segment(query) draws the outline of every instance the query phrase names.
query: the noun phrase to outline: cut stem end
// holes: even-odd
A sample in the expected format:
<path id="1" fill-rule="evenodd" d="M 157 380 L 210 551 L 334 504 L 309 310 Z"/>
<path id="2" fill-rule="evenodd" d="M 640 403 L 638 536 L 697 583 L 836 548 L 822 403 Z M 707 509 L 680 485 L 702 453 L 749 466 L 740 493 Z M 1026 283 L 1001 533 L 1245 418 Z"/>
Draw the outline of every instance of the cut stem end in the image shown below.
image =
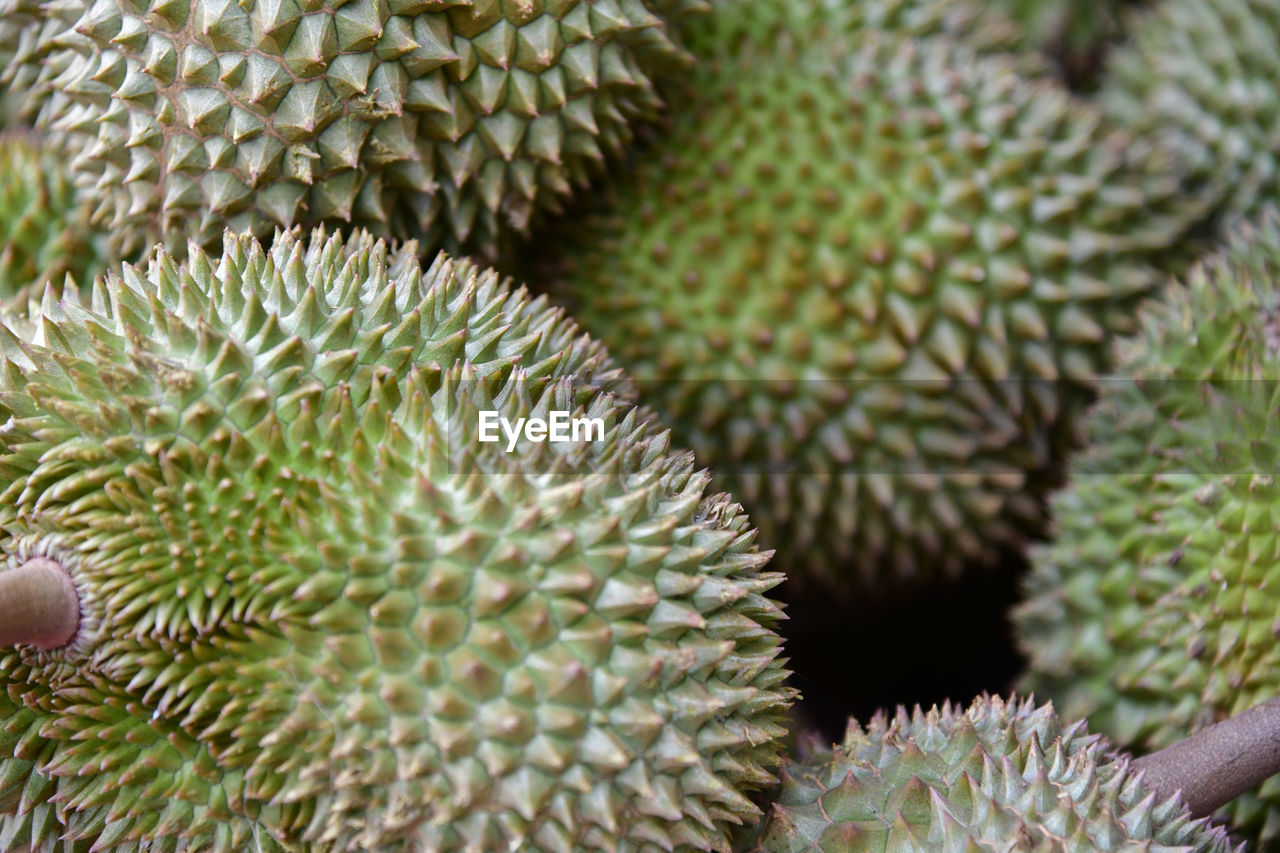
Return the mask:
<path id="1" fill-rule="evenodd" d="M 1200 731 L 1182 741 L 1150 755 L 1136 759 L 1132 766 L 1143 771 L 1146 782 L 1163 797 L 1179 792 L 1195 817 L 1206 817 L 1238 796 L 1280 771 L 1280 696 Z"/>
<path id="2" fill-rule="evenodd" d="M 45 650 L 57 649 L 69 644 L 75 637 L 80 621 L 79 597 L 71 577 L 57 562 L 46 557 L 33 557 L 18 567 L 0 572 L 0 648 L 18 645 L 26 645 Z"/>

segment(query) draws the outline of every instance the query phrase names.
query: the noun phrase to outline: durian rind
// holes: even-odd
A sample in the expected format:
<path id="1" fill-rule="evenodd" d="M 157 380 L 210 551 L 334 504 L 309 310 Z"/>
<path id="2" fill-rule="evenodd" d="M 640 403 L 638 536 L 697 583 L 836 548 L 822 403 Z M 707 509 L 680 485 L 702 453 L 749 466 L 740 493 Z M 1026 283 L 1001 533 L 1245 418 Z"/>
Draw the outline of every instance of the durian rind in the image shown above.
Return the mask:
<path id="1" fill-rule="evenodd" d="M 708 477 L 635 407 L 625 378 L 561 312 L 465 262 L 441 258 L 424 273 L 411 244 L 394 253 L 367 236 L 280 235 L 270 249 L 229 232 L 220 258 L 193 247 L 181 266 L 162 250 L 150 263 L 95 282 L 91 297 L 35 300 L 30 318 L 0 327 L 0 531 L 12 564 L 34 547 L 63 556 L 94 627 L 66 650 L 0 650 L 0 833 L 40 847 L 59 838 L 109 851 L 574 850 L 727 849 L 727 828 L 759 814 L 745 794 L 771 781 L 788 699 L 769 589 L 779 583 L 739 507 L 726 495 L 707 493 Z M 562 409 L 605 420 L 605 439 L 568 445 L 522 442 L 515 452 L 476 440 L 478 412 L 489 408 L 513 419 Z"/>
<path id="2" fill-rule="evenodd" d="M 747 4 L 736 0 L 711 0 L 711 14 L 691 18 L 682 31 L 684 45 L 700 58 L 733 56 L 744 49 L 762 49 L 786 39 L 814 46 L 834 37 L 837 43 L 870 32 L 895 32 L 905 37 L 922 38 L 941 34 L 963 40 L 974 52 L 1011 54 L 1025 46 L 1025 35 L 1018 25 L 986 4 L 969 0 L 861 0 L 852 3 L 841 0 L 756 0 Z M 1035 56 L 1028 54 L 1020 59 L 1022 69 L 1032 73 L 1040 64 Z"/>
<path id="3" fill-rule="evenodd" d="M 22 29 L 23 45 L 5 74 L 39 90 L 41 123 L 68 136 L 80 185 L 93 201 L 99 222 L 113 231 L 118 254 L 142 249 L 159 240 L 178 253 L 189 239 L 214 247 L 224 227 L 267 237 L 274 227 L 352 222 L 424 240 L 427 248 L 461 246 L 492 255 L 503 228 L 523 229 L 535 208 L 555 205 L 629 141 L 633 121 L 654 118 L 662 105 L 649 76 L 675 70 L 688 60 L 666 25 L 700 9 L 699 0 L 542 0 L 527 2 L 411 0 L 303 3 L 286 0 L 125 3 L 121 0 L 80 0 L 48 7 Z M 46 31 L 51 23 L 61 27 L 55 39 Z"/>
<path id="4" fill-rule="evenodd" d="M 0 299 L 17 305 L 38 292 L 49 282 L 61 287 L 68 273 L 80 284 L 105 271 L 107 262 L 105 238 L 89 226 L 88 214 L 66 174 L 65 165 L 51 152 L 41 152 L 39 138 L 21 129 L 10 129 L 0 133 Z"/>
<path id="5" fill-rule="evenodd" d="M 1130 42 L 1114 53 L 1099 100 L 1107 111 L 1135 128 L 1144 144 L 1176 154 L 1188 197 L 1195 197 L 1215 214 L 1219 234 L 1226 234 L 1232 226 L 1261 215 L 1265 207 L 1280 200 L 1280 11 L 1271 0 L 1169 0 L 1153 4 L 1131 27 Z"/>
<path id="6" fill-rule="evenodd" d="M 1274 476 L 1280 461 L 1275 425 L 1280 368 L 1280 223 L 1273 211 L 1258 224 L 1241 226 L 1227 247 L 1143 308 L 1141 335 L 1122 348 L 1117 379 L 1103 383 L 1098 404 L 1085 423 L 1089 447 L 1072 462 L 1069 487 L 1053 499 L 1053 542 L 1034 549 L 1023 603 L 1013 614 L 1020 641 L 1030 661 L 1024 687 L 1052 699 L 1067 715 L 1088 715 L 1094 727 L 1128 749 L 1153 750 L 1274 696 L 1280 685 L 1274 591 L 1280 583 L 1280 555 L 1273 521 L 1280 495 Z M 1232 824 L 1265 840 L 1280 837 L 1280 780 L 1272 779 L 1228 808 Z"/>
<path id="7" fill-rule="evenodd" d="M 1232 849 L 1223 830 L 1192 819 L 1178 794 L 1160 801 L 1144 784 L 1127 760 L 1098 735 L 1089 733 L 1083 722 L 1067 723 L 1048 705 L 1037 706 L 1033 699 L 983 697 L 964 709 L 946 704 L 928 711 L 899 709 L 892 717 L 878 713 L 865 728 L 852 719 L 843 742 L 831 748 L 819 748 L 784 767 L 782 785 L 754 851 L 773 853 L 883 853 L 926 850 L 932 853 L 970 853 L 981 850 L 1035 850 L 1044 853 L 1100 853 L 1123 850 L 1176 850 L 1188 853 L 1227 853 Z"/>
<path id="8" fill-rule="evenodd" d="M 961 571 L 1023 541 L 1043 520 L 1042 496 L 1074 435 L 1087 384 L 1105 367 L 1110 337 L 1131 328 L 1133 305 L 1158 279 L 1148 260 L 1177 240 L 1187 211 L 1167 204 L 1178 188 L 1158 159 L 1139 170 L 1126 159 L 1130 137 L 1048 80 L 1022 80 L 1013 63 L 940 36 L 921 39 L 870 29 L 842 43 L 777 40 L 694 70 L 686 98 L 674 102 L 671 132 L 620 174 L 603 212 L 559 235 L 571 247 L 548 274 L 577 317 L 645 384 L 646 398 L 754 513 L 765 541 L 804 558 L 794 573 L 835 586 L 870 586 Z"/>

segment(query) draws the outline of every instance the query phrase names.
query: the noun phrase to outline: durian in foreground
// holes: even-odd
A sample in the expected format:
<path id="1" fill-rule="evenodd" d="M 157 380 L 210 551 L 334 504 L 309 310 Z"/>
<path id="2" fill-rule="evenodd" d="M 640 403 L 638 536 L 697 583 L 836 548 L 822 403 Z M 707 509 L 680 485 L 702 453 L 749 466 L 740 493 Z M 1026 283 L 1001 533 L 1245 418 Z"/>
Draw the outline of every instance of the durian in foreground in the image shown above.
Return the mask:
<path id="1" fill-rule="evenodd" d="M 1280 7 L 1269 0 L 1161 0 L 1131 26 L 1131 43 L 1116 52 L 1099 99 L 1108 111 L 1135 127 L 1145 143 L 1176 154 L 1187 193 L 1198 195 L 1216 216 L 1220 235 L 1245 219 L 1259 216 L 1267 205 L 1280 203 Z"/>
<path id="2" fill-rule="evenodd" d="M 989 561 L 1040 528 L 1044 496 L 1069 445 L 1090 381 L 1105 368 L 1111 336 L 1131 328 L 1133 303 L 1157 281 L 1147 262 L 1181 234 L 1183 211 L 1164 205 L 1176 188 L 1168 177 L 1141 173 L 1124 159 L 1129 139 L 1049 80 L 1024 81 L 1012 59 L 978 54 L 958 41 L 867 30 L 843 39 L 810 38 L 750 44 L 694 70 L 684 99 L 673 102 L 671 131 L 641 155 L 588 224 L 575 222 L 556 238 L 569 247 L 543 271 L 578 319 L 645 385 L 646 397 L 762 524 L 762 540 L 805 558 L 787 565 L 798 579 L 818 579 L 833 588 L 870 587 L 957 573 L 967 564 Z"/>
<path id="3" fill-rule="evenodd" d="M 144 270 L 128 267 L 95 284 L 92 301 L 43 299 L 40 314 L 0 329 L 0 527 L 6 560 L 0 570 L 0 769 L 0 849 L 127 851 L 727 850 L 727 828 L 760 815 L 745 795 L 770 781 L 788 699 L 775 625 L 780 610 L 764 593 L 778 582 L 737 504 L 710 493 L 690 454 L 669 452 L 666 435 L 631 407 L 622 374 L 561 313 L 467 264 L 442 258 L 423 273 L 411 244 L 395 254 L 362 234 L 343 241 L 318 232 L 309 240 L 286 233 L 269 250 L 229 232 L 221 258 L 194 247 L 181 267 L 162 251 Z M 512 419 L 565 410 L 603 423 L 592 441 L 506 445 L 476 441 L 480 410 Z M 69 641 L 58 572 L 72 583 L 76 621 Z M 7 622 L 15 609 L 36 625 L 17 630 Z"/>
<path id="4" fill-rule="evenodd" d="M 1052 503 L 1055 531 L 1052 543 L 1034 550 L 1023 603 L 1013 616 L 1031 667 L 1024 686 L 1051 700 L 1069 716 L 1088 716 L 1092 725 L 1124 747 L 1141 751 L 1157 748 L 1280 692 L 1280 647 L 1277 642 L 1280 577 L 1280 484 L 1280 435 L 1275 427 L 1280 388 L 1280 220 L 1272 213 L 1258 225 L 1241 228 L 1226 249 L 1162 292 L 1142 313 L 1142 334 L 1122 350 L 1117 380 L 1104 383 L 1098 404 L 1087 420 L 1088 449 L 1072 463 L 1069 486 Z M 1231 823 L 1266 840 L 1280 838 L 1280 780 L 1273 779 L 1232 807 Z"/>
<path id="5" fill-rule="evenodd" d="M 1082 722 L 1067 723 L 1049 705 L 1037 706 L 1032 699 L 981 697 L 964 710 L 947 705 L 927 711 L 898 709 L 893 718 L 878 713 L 865 728 L 851 719 L 844 742 L 831 748 L 812 747 L 796 761 L 788 761 L 769 817 L 754 839 L 739 849 L 772 853 L 972 853 L 976 851 L 1041 851 L 1045 853 L 1104 853 L 1108 851 L 1179 851 L 1183 853 L 1226 853 L 1233 848 L 1224 830 L 1201 820 L 1179 791 L 1208 794 L 1208 799 L 1231 795 L 1232 786 L 1214 787 L 1227 763 L 1237 779 L 1280 770 L 1280 753 L 1267 739 L 1280 733 L 1280 704 L 1273 703 L 1225 724 L 1213 743 L 1185 743 L 1177 756 L 1151 756 L 1146 767 L 1117 752 Z"/>
<path id="6" fill-rule="evenodd" d="M 60 288 L 68 273 L 80 284 L 86 284 L 106 267 L 106 239 L 88 225 L 88 212 L 80 203 L 75 189 L 68 180 L 65 166 L 55 155 L 40 152 L 38 137 L 15 128 L 0 134 L 0 299 L 15 305 L 50 283 Z"/>
<path id="7" fill-rule="evenodd" d="M 629 140 L 633 121 L 655 118 L 661 105 L 650 77 L 683 66 L 688 59 L 672 39 L 670 25 L 703 7 L 701 0 L 561 0 L 503 3 L 492 0 L 364 0 L 310 3 L 278 2 L 71 0 L 20 16 L 10 68 L 0 75 L 37 91 L 42 125 L 67 134 L 81 185 L 124 253 L 163 239 L 174 252 L 190 237 L 210 248 L 225 227 L 266 237 L 274 227 L 353 221 L 404 235 L 422 235 L 434 246 L 458 246 L 491 254 L 503 226 L 522 230 L 534 209 L 556 204 Z"/>

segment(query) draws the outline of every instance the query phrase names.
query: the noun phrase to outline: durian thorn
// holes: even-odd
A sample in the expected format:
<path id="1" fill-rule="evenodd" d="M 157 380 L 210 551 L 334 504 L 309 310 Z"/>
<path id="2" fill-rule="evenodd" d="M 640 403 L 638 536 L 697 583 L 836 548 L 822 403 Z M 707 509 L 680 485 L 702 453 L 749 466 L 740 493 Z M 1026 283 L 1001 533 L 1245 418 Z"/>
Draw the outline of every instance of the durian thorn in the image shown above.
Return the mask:
<path id="1" fill-rule="evenodd" d="M 46 557 L 35 557 L 14 568 L 0 571 L 0 648 L 21 644 L 45 650 L 59 648 L 68 644 L 75 637 L 80 621 L 79 597 L 71 577 L 64 568 L 55 561 Z"/>
<path id="2" fill-rule="evenodd" d="M 1132 765 L 1143 772 L 1147 784 L 1163 798 L 1179 791 L 1194 817 L 1206 817 L 1241 794 L 1280 772 L 1280 697 L 1276 697 L 1198 732 L 1183 740 L 1153 754 L 1136 759 Z"/>

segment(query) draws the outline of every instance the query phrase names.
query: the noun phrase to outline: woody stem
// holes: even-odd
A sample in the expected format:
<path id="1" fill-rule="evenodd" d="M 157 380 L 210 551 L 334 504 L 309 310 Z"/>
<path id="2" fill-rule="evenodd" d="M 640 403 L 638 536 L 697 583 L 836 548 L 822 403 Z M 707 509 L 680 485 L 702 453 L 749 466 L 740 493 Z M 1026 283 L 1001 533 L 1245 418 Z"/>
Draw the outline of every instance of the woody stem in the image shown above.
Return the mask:
<path id="1" fill-rule="evenodd" d="M 53 649 L 66 645 L 74 638 L 80 619 L 79 597 L 71 578 L 58 563 L 45 557 L 35 557 L 14 568 L 0 571 L 0 648 L 21 644 L 41 649 Z"/>

